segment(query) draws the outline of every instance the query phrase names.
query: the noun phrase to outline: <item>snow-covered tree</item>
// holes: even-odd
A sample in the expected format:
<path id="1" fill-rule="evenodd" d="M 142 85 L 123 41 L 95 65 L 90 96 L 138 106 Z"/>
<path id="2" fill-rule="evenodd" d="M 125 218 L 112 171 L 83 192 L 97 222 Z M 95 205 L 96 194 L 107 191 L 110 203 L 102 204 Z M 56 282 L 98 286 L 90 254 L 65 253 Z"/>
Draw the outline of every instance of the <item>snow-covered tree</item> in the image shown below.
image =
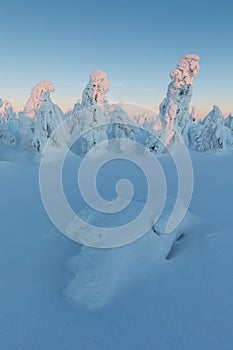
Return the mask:
<path id="1" fill-rule="evenodd" d="M 6 130 L 0 130 L 0 144 L 6 146 L 11 146 L 16 147 L 17 145 L 17 140 L 14 134 L 13 135 L 10 131 Z"/>
<path id="2" fill-rule="evenodd" d="M 8 100 L 7 100 L 2 101 L 1 99 L 0 103 L 0 107 L 4 107 L 4 111 L 0 113 L 0 143 L 5 145 L 8 146 L 16 146 L 19 144 L 20 138 L 19 134 L 20 124 L 19 120 L 17 118 L 16 113 L 15 113 L 11 104 Z"/>
<path id="3" fill-rule="evenodd" d="M 36 113 L 39 109 L 43 100 L 44 93 L 47 92 L 54 92 L 54 87 L 52 82 L 48 80 L 43 80 L 36 84 L 33 88 L 31 92 L 31 94 L 25 106 L 23 111 L 27 116 L 31 118 L 35 121 L 36 119 Z"/>
<path id="4" fill-rule="evenodd" d="M 140 114 L 141 115 L 135 115 L 132 117 L 132 121 L 136 126 L 140 126 L 140 127 L 142 126 L 144 122 L 145 116 Z"/>
<path id="5" fill-rule="evenodd" d="M 49 138 L 53 138 L 53 142 L 54 146 L 59 146 L 59 141 L 54 137 L 53 133 L 57 127 L 62 121 L 65 118 L 60 108 L 51 101 L 50 96 L 50 91 L 46 91 L 40 95 L 40 106 L 36 113 L 36 121 L 34 135 L 32 145 L 35 151 L 39 154 L 41 154 Z"/>
<path id="6" fill-rule="evenodd" d="M 11 103 L 7 100 L 4 100 L 3 105 L 4 103 L 4 109 L 5 119 L 7 123 L 8 129 L 10 131 L 15 134 L 17 134 L 17 138 L 19 139 L 19 132 L 21 125 L 21 124 L 18 118 L 17 119 L 17 115 L 14 110 Z"/>
<path id="7" fill-rule="evenodd" d="M 80 154 L 85 154 L 96 145 L 106 140 L 107 140 L 107 131 L 106 127 L 101 127 L 102 123 L 107 123 L 107 118 L 106 116 L 109 105 L 105 95 L 109 88 L 109 82 L 106 73 L 99 70 L 95 70 L 90 76 L 89 82 L 83 92 L 82 97 L 82 101 L 76 103 L 73 110 L 68 116 L 71 116 L 70 123 L 70 130 L 73 137 L 75 136 L 78 140 L 79 135 L 84 131 L 90 129 L 87 133 L 84 134 L 80 141 L 79 146 L 75 149 Z"/>
<path id="8" fill-rule="evenodd" d="M 21 126 L 19 131 L 20 137 L 20 147 L 25 148 L 23 149 L 28 149 L 32 148 L 32 142 L 34 134 L 35 124 L 34 120 L 26 115 L 24 112 L 20 112 L 19 111 L 18 116 Z"/>
<path id="9" fill-rule="evenodd" d="M 161 127 L 161 123 L 159 126 L 159 128 L 158 128 L 156 124 L 157 120 L 156 116 L 152 114 L 147 113 L 142 115 L 137 115 L 133 116 L 132 121 L 132 123 L 139 127 L 140 127 L 149 131 L 156 129 L 156 130 L 162 128 Z"/>
<path id="10" fill-rule="evenodd" d="M 145 114 L 144 116 L 144 120 L 142 126 L 143 128 L 147 130 L 151 130 L 158 129 L 158 127 L 156 125 L 156 117 L 154 115 L 150 114 Z"/>
<path id="11" fill-rule="evenodd" d="M 0 113 L 0 130 L 3 130 L 4 129 L 5 121 L 5 117 L 3 113 L 2 112 L 1 110 Z M 0 108 L 2 108 L 3 104 L 3 102 L 1 98 L 0 99 Z"/>
<path id="12" fill-rule="evenodd" d="M 199 70 L 199 57 L 196 55 L 190 55 L 190 54 L 183 57 L 178 63 L 177 67 L 169 74 L 172 80 L 168 87 L 166 98 L 160 104 L 158 117 L 154 120 L 153 133 L 147 137 L 146 143 L 147 149 L 156 154 L 162 154 L 166 149 L 166 147 L 170 147 L 175 141 L 175 129 L 182 135 L 187 146 L 189 143 L 188 133 L 189 129 L 195 121 L 193 120 L 194 116 L 189 111 L 192 94 L 192 85 L 194 77 L 196 76 Z M 192 108 L 192 113 L 194 113 L 196 109 Z"/>
<path id="13" fill-rule="evenodd" d="M 4 112 L 0 112 L 0 130 L 5 132 L 3 137 L 2 135 L 2 141 L 3 139 L 6 146 L 8 142 L 12 145 L 21 147 L 26 149 L 31 148 L 32 140 L 33 139 L 34 123 L 33 119 L 29 118 L 24 112 L 19 112 L 17 115 L 13 108 L 11 103 L 7 100 L 1 101 L 1 106 L 5 107 L 4 108 Z"/>
<path id="14" fill-rule="evenodd" d="M 230 128 L 225 125 L 225 121 L 223 115 L 221 111 L 218 106 L 213 106 L 213 108 L 201 122 L 191 127 L 189 131 L 190 147 L 191 148 L 201 152 L 210 151 L 217 152 L 219 153 L 233 148 L 233 140 Z"/>
<path id="15" fill-rule="evenodd" d="M 192 54 L 188 54 L 179 60 L 177 67 L 170 73 L 170 77 L 172 80 L 168 87 L 166 98 L 160 103 L 158 119 L 161 121 L 161 126 L 164 132 L 159 132 L 167 147 L 171 146 L 173 142 L 175 142 L 175 129 L 182 135 L 187 146 L 189 141 L 188 136 L 188 131 L 192 124 L 193 123 L 192 116 L 189 112 L 190 103 L 193 89 L 192 85 L 194 77 L 196 76 L 199 70 L 199 56 Z M 157 150 L 157 148 L 160 153 L 162 149 L 157 147 L 157 140 L 154 148 L 153 145 L 153 137 L 149 136 L 147 143 L 148 148 Z"/>
<path id="16" fill-rule="evenodd" d="M 107 115 L 108 119 L 110 123 L 109 134 L 110 132 L 110 138 L 114 138 L 118 141 L 119 147 L 121 152 L 126 151 L 126 143 L 124 142 L 126 139 L 131 141 L 132 148 L 134 147 L 135 135 L 135 127 L 127 113 L 123 110 L 119 104 L 114 104 L 109 107 Z M 127 149 L 128 147 L 128 142 L 127 144 Z"/>
<path id="17" fill-rule="evenodd" d="M 107 110 L 108 106 L 108 103 L 105 95 L 109 89 L 110 84 L 109 83 L 106 73 L 100 70 L 96 70 L 90 75 L 90 79 L 89 82 L 83 92 L 82 97 L 82 103 L 83 107 L 90 108 L 90 107 L 98 105 L 101 110 L 103 111 Z"/>
<path id="18" fill-rule="evenodd" d="M 12 119 L 16 119 L 16 114 L 13 109 L 12 105 L 8 100 L 4 100 L 3 102 L 4 108 L 4 112 L 6 121 L 8 121 Z"/>
<path id="19" fill-rule="evenodd" d="M 233 134 L 233 117 L 230 113 L 226 118 L 225 120 L 225 124 L 224 122 L 225 126 L 226 126 L 230 129 Z"/>
<path id="20" fill-rule="evenodd" d="M 81 99 L 80 98 L 74 106 L 73 109 L 68 111 L 64 116 L 67 120 L 69 131 L 71 135 L 76 134 L 78 138 L 78 136 L 83 129 L 83 125 L 82 124 L 83 122 L 81 118 L 81 112 L 83 108 L 81 103 Z"/>
<path id="21" fill-rule="evenodd" d="M 206 116 L 201 122 L 202 125 L 217 124 L 224 125 L 225 120 L 223 115 L 219 107 L 215 105 L 214 104 L 213 108 Z"/>
<path id="22" fill-rule="evenodd" d="M 155 131 L 154 130 L 153 134 L 148 135 L 148 136 L 146 140 L 146 153 L 149 152 L 155 153 L 157 155 L 161 155 L 165 150 L 165 145 L 164 147 L 166 135 L 166 131 L 162 129 L 159 130 Z"/>
<path id="23" fill-rule="evenodd" d="M 178 63 L 177 67 L 169 74 L 172 80 L 169 85 L 166 98 L 163 101 L 160 106 L 160 112 L 159 117 L 168 134 L 166 140 L 167 145 L 173 141 L 174 141 L 174 137 L 173 128 L 175 127 L 183 136 L 187 145 L 188 143 L 188 137 L 187 139 L 188 130 L 192 123 L 192 117 L 189 112 L 190 103 L 192 95 L 193 89 L 193 85 L 192 87 L 194 77 L 196 76 L 199 70 L 199 57 L 196 55 L 188 54 L 181 59 Z"/>

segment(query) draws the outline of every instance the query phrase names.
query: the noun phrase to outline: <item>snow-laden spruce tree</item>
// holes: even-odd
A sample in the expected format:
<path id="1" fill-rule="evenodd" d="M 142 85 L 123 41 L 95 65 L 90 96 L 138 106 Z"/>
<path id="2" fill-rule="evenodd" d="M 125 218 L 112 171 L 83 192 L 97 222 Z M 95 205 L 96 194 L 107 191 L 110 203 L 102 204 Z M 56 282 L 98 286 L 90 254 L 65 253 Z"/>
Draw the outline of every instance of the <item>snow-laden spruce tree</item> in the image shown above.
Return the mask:
<path id="1" fill-rule="evenodd" d="M 166 131 L 162 129 L 159 130 L 153 131 L 153 134 L 149 134 L 146 140 L 146 153 L 149 152 L 155 153 L 156 155 L 160 155 L 165 152 L 165 145 L 164 147 L 166 135 Z"/>
<path id="2" fill-rule="evenodd" d="M 7 122 L 8 130 L 16 135 L 17 135 L 18 140 L 18 142 L 20 138 L 19 134 L 19 131 L 21 127 L 21 124 L 18 118 L 17 119 L 17 115 L 13 108 L 12 104 L 7 100 L 5 100 L 3 101 L 4 107 L 5 121 Z"/>
<path id="3" fill-rule="evenodd" d="M 16 119 L 16 114 L 13 109 L 12 105 L 8 100 L 4 100 L 3 102 L 4 108 L 4 112 L 6 121 L 8 121 Z"/>
<path id="4" fill-rule="evenodd" d="M 162 128 L 164 131 L 163 140 L 167 146 L 171 146 L 174 141 L 175 143 L 175 129 L 182 135 L 186 144 L 189 145 L 188 131 L 193 122 L 193 118 L 189 111 L 193 88 L 193 80 L 199 70 L 199 57 L 193 54 L 189 54 L 180 59 L 175 69 L 171 71 L 170 76 L 172 80 L 168 87 L 166 98 L 161 102 L 159 109 L 159 114 L 158 118 L 160 119 Z M 148 146 L 153 147 L 153 137 L 149 137 L 147 142 Z M 160 147 L 158 151 L 162 151 Z"/>
<path id="5" fill-rule="evenodd" d="M 132 123 L 140 128 L 150 131 L 161 129 L 161 123 L 155 115 L 151 113 L 144 113 L 146 114 L 141 114 L 133 116 L 132 121 Z M 158 127 L 158 122 L 159 122 L 159 126 Z"/>
<path id="6" fill-rule="evenodd" d="M 113 104 L 108 108 L 107 117 L 110 123 L 109 131 L 110 135 L 110 139 L 111 138 L 115 139 L 118 142 L 119 148 L 121 152 L 127 151 L 129 147 L 129 143 L 126 143 L 125 140 L 130 140 L 131 150 L 133 149 L 135 145 L 134 140 L 135 142 L 135 127 L 133 123 L 128 115 L 122 108 L 119 104 Z"/>
<path id="7" fill-rule="evenodd" d="M 230 135 L 228 139 L 228 146 L 230 150 L 233 150 L 233 117 L 230 113 L 226 118 L 224 122 L 224 125 L 228 128 L 230 129 Z"/>
<path id="8" fill-rule="evenodd" d="M 1 143 L 4 143 L 6 145 L 23 147 L 24 148 L 31 148 L 32 141 L 33 137 L 34 123 L 33 119 L 27 117 L 25 113 L 21 112 L 17 115 L 13 108 L 11 103 L 7 100 L 1 101 L 1 107 L 4 107 L 2 112 L 0 112 L 0 123 L 1 139 Z"/>
<path id="9" fill-rule="evenodd" d="M 96 70 L 90 75 L 90 79 L 82 94 L 82 100 L 75 104 L 73 111 L 69 113 L 68 117 L 70 117 L 70 130 L 72 137 L 78 138 L 83 131 L 88 130 L 79 141 L 79 145 L 75 148 L 77 153 L 84 155 L 85 154 L 96 145 L 106 140 L 107 140 L 107 131 L 106 127 L 98 126 L 108 122 L 106 116 L 109 105 L 105 95 L 109 88 L 109 82 L 106 73 L 100 70 Z"/>
<path id="10" fill-rule="evenodd" d="M 55 147 L 59 145 L 59 140 L 56 139 L 53 133 L 59 124 L 63 121 L 64 117 L 63 113 L 60 108 L 51 101 L 50 95 L 50 91 L 44 91 L 40 96 L 40 100 L 39 104 L 40 106 L 36 113 L 36 120 L 34 134 L 32 142 L 32 145 L 37 154 L 41 154 L 49 138 L 52 138 L 53 143 Z"/>
<path id="11" fill-rule="evenodd" d="M 20 122 L 21 126 L 19 130 L 20 138 L 20 147 L 25 149 L 29 149 L 32 148 L 32 142 L 34 134 L 35 124 L 34 120 L 26 115 L 24 112 L 19 112 L 18 114 L 18 118 Z"/>
<path id="12" fill-rule="evenodd" d="M 138 115 L 134 115 L 132 118 L 132 122 L 137 126 L 141 127 L 143 125 L 145 117 L 143 116 L 145 115 L 140 114 Z"/>
<path id="13" fill-rule="evenodd" d="M 0 111 L 0 130 L 3 130 L 5 123 L 5 117 L 1 110 Z M 1 98 L 0 99 L 0 109 L 2 108 L 3 104 L 3 102 Z"/>
<path id="14" fill-rule="evenodd" d="M 232 135 L 233 133 L 233 118 L 232 114 L 229 114 L 226 118 L 224 123 L 226 127 L 228 127 L 231 131 Z"/>
<path id="15" fill-rule="evenodd" d="M 105 95 L 109 89 L 109 82 L 106 73 L 100 70 L 95 70 L 90 76 L 89 82 L 83 92 L 82 97 L 82 104 L 84 112 L 85 123 L 88 123 L 87 126 L 93 129 L 87 133 L 86 132 L 85 139 L 86 143 L 87 151 L 103 141 L 107 140 L 107 136 L 106 127 L 98 127 L 98 125 L 107 122 L 106 113 L 109 105 Z"/>
<path id="16" fill-rule="evenodd" d="M 99 108 L 104 111 L 107 110 L 108 106 L 108 102 L 105 95 L 109 89 L 110 84 L 108 79 L 106 73 L 100 70 L 96 70 L 90 75 L 90 79 L 89 82 L 83 92 L 82 97 L 82 105 L 87 108 L 92 107 L 98 105 Z"/>
<path id="17" fill-rule="evenodd" d="M 162 129 L 157 130 L 153 132 L 153 133 L 149 135 L 146 142 L 147 150 L 156 154 L 159 155 L 166 151 L 166 146 L 170 146 L 171 145 L 171 141 L 174 140 L 175 135 L 174 126 L 174 121 L 176 117 L 177 113 L 177 106 L 174 102 L 172 98 L 166 107 L 164 118 L 161 118 L 161 115 L 158 116 L 158 120 L 160 120 L 160 123 L 162 127 Z"/>
<path id="18" fill-rule="evenodd" d="M 23 111 L 26 115 L 27 116 L 31 118 L 35 121 L 36 119 L 36 113 L 39 109 L 43 100 L 43 95 L 44 97 L 45 92 L 54 92 L 54 86 L 52 82 L 48 80 L 43 80 L 36 84 L 33 88 L 31 92 L 31 94 L 25 106 Z"/>
<path id="19" fill-rule="evenodd" d="M 197 55 L 189 54 L 179 60 L 177 67 L 169 74 L 172 80 L 169 85 L 166 98 L 162 102 L 160 106 L 160 112 L 159 117 L 163 125 L 167 131 L 166 144 L 169 145 L 174 139 L 174 126 L 178 132 L 182 134 L 184 138 L 184 140 L 188 145 L 188 130 L 192 123 L 192 117 L 189 112 L 190 104 L 191 99 L 193 90 L 193 85 L 192 87 L 194 77 L 196 76 L 199 70 L 199 58 Z"/>
<path id="20" fill-rule="evenodd" d="M 150 114 L 145 114 L 144 116 L 144 120 L 142 126 L 143 128 L 147 130 L 151 130 L 158 129 L 157 125 L 156 124 L 156 117 L 154 115 Z"/>
<path id="21" fill-rule="evenodd" d="M 80 134 L 89 129 L 89 131 L 82 136 L 77 143 L 73 146 L 73 150 L 77 153 L 83 155 L 100 143 L 108 140 L 108 135 L 112 138 L 116 138 L 119 142 L 121 152 L 124 148 L 124 140 L 128 139 L 134 142 L 135 138 L 135 133 L 134 126 L 130 118 L 120 105 L 111 105 L 110 107 L 106 98 L 106 94 L 109 88 L 109 82 L 106 73 L 100 70 L 95 70 L 90 76 L 89 82 L 83 92 L 82 96 L 82 100 L 77 102 L 74 107 L 73 110 L 66 115 L 70 120 L 69 124 L 70 132 L 73 139 L 78 139 Z M 100 127 L 99 125 L 105 124 L 110 123 L 109 129 L 105 126 Z"/>
<path id="22" fill-rule="evenodd" d="M 8 100 L 4 100 L 3 102 L 1 99 L 0 103 L 0 107 L 4 107 L 4 111 L 0 113 L 0 143 L 5 145 L 8 146 L 16 146 L 19 144 L 20 140 L 19 130 L 21 125 L 15 113 L 11 104 Z"/>
<path id="23" fill-rule="evenodd" d="M 233 139 L 232 135 L 231 130 L 226 124 L 225 120 L 221 111 L 219 107 L 215 105 L 214 104 L 212 111 L 208 113 L 201 123 L 208 131 L 208 134 L 212 136 L 211 137 L 209 141 L 209 148 L 211 151 L 220 153 L 224 151 L 231 150 L 233 149 Z"/>
<path id="24" fill-rule="evenodd" d="M 214 104 L 213 108 L 206 116 L 201 122 L 202 125 L 219 124 L 224 125 L 225 121 L 224 117 L 219 107 L 215 105 Z"/>
<path id="25" fill-rule="evenodd" d="M 213 106 L 213 109 L 207 115 L 204 119 L 197 124 L 192 126 L 189 131 L 190 148 L 201 152 L 210 151 L 216 152 L 220 153 L 229 149 L 233 149 L 233 140 L 230 128 L 225 125 L 225 121 L 223 115 L 221 111 L 218 106 Z"/>
<path id="26" fill-rule="evenodd" d="M 0 101 L 0 129 L 3 130 L 7 130 L 8 128 L 7 122 L 8 120 L 6 113 L 6 107 L 4 103 L 5 101 L 6 103 L 6 99 L 4 102 L 1 98 Z"/>

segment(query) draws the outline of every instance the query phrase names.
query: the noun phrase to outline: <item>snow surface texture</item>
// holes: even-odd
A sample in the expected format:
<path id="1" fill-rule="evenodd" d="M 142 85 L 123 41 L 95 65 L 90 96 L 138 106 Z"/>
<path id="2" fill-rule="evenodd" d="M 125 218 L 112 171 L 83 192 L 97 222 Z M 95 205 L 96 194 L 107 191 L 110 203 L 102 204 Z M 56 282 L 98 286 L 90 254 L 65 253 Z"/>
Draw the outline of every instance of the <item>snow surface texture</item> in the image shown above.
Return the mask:
<path id="1" fill-rule="evenodd" d="M 161 237 L 152 232 L 127 247 L 102 251 L 80 247 L 57 232 L 47 216 L 41 203 L 38 184 L 38 164 L 30 161 L 34 153 L 23 151 L 19 148 L 10 149 L 0 146 L 0 163 L 1 175 L 0 190 L 5 203 L 1 208 L 0 262 L 0 349 L 5 350 L 77 349 L 114 350 L 139 349 L 193 350 L 202 349 L 209 350 L 218 349 L 231 350 L 233 346 L 232 320 L 233 310 L 232 300 L 233 290 L 232 270 L 233 262 L 232 248 L 233 242 L 232 228 L 233 224 L 232 207 L 233 189 L 232 185 L 233 161 L 232 153 L 219 157 L 206 153 L 191 152 L 195 175 L 194 192 L 190 208 L 192 215 L 185 223 L 181 231 L 182 235 L 175 243 L 167 259 L 162 252 Z M 174 198 L 176 194 L 176 180 L 172 163 L 166 153 L 160 159 L 168 177 L 169 195 Z M 76 178 L 75 166 L 78 157 L 72 154 L 68 160 L 68 186 L 72 177 Z M 73 184 L 67 189 L 78 206 L 79 199 L 74 192 Z M 106 173 L 102 180 L 103 183 L 108 183 L 110 173 Z"/>
<path id="2" fill-rule="evenodd" d="M 173 233 L 169 235 L 162 234 L 168 221 L 173 206 L 175 202 L 175 198 L 168 198 L 166 208 L 153 230 L 152 229 L 144 236 L 132 244 L 120 248 L 122 249 L 93 249 L 83 246 L 78 255 L 69 260 L 66 267 L 75 276 L 65 290 L 65 296 L 76 306 L 91 311 L 98 311 L 108 306 L 132 283 L 142 278 L 145 271 L 149 272 L 156 264 L 159 259 L 168 258 L 172 250 L 174 243 L 182 234 L 185 229 L 185 224 L 195 222 L 194 216 L 187 212 L 185 219 Z M 82 215 L 86 221 L 100 227 L 116 226 L 120 223 L 118 218 L 114 220 L 111 216 L 104 220 L 96 213 L 91 213 L 86 206 L 81 209 Z M 132 213 L 142 208 L 145 202 L 139 198 L 131 202 L 131 209 Z M 125 212 L 124 215 L 129 215 L 129 212 Z"/>

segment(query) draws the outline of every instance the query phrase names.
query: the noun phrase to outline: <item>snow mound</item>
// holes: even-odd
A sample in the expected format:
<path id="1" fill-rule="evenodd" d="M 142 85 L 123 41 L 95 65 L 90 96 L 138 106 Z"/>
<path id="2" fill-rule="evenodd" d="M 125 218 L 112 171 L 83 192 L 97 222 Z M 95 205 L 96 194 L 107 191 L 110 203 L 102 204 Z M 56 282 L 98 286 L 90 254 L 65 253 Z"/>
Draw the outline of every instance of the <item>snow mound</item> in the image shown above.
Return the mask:
<path id="1" fill-rule="evenodd" d="M 156 224 L 157 225 L 141 238 L 130 244 L 122 247 L 111 249 L 98 249 L 82 246 L 81 251 L 67 262 L 66 267 L 74 276 L 64 291 L 66 298 L 76 307 L 85 309 L 89 311 L 98 311 L 110 306 L 121 294 L 128 287 L 148 275 L 154 270 L 156 265 L 170 254 L 174 243 L 185 231 L 186 224 L 196 220 L 194 216 L 188 212 L 185 218 L 178 228 L 172 233 L 167 235 L 163 233 L 172 209 L 175 199 L 168 197 L 164 212 Z M 87 221 L 99 226 L 103 225 L 103 219 L 97 214 L 89 213 L 85 206 L 81 211 L 86 214 Z M 136 206 L 141 206 L 143 202 L 135 200 L 134 205 L 134 211 Z M 104 219 L 104 224 L 108 225 L 108 220 Z M 114 221 L 111 216 L 111 225 Z"/>

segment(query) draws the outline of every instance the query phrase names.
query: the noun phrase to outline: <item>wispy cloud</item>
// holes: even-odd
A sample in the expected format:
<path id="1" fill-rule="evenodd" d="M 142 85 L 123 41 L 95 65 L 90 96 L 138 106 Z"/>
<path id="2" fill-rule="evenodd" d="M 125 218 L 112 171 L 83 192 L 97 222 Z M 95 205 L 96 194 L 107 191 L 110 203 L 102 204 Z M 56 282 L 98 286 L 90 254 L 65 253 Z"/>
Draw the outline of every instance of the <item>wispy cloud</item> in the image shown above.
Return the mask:
<path id="1" fill-rule="evenodd" d="M 153 92 L 156 90 L 153 88 L 144 88 L 143 91 L 148 92 Z"/>
<path id="2" fill-rule="evenodd" d="M 116 87 L 124 87 L 125 86 L 124 83 L 119 83 L 121 82 L 117 83 L 113 83 L 112 82 L 111 87 L 115 88 Z"/>

